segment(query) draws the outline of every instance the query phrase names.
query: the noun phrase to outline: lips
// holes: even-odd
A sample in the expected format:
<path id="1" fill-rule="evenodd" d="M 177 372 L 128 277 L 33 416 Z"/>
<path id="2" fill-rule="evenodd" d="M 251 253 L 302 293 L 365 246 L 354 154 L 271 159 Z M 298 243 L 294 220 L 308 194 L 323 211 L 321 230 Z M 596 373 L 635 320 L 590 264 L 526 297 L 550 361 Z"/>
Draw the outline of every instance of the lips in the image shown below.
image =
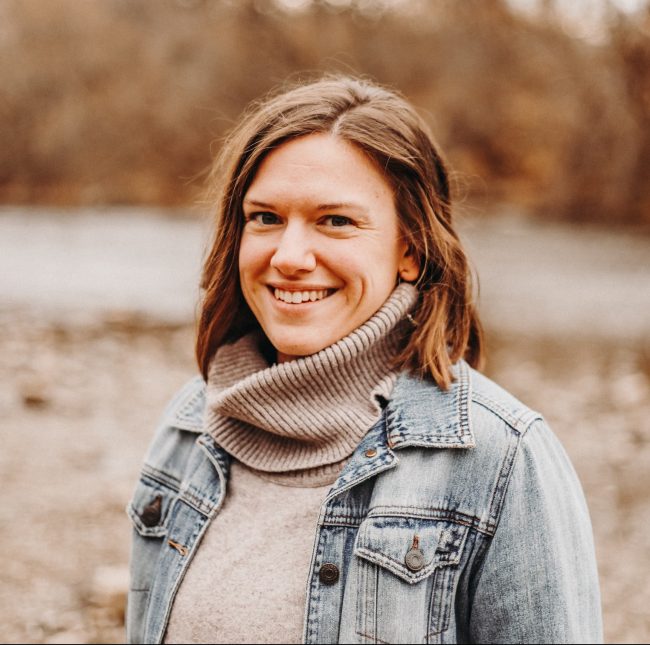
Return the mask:
<path id="1" fill-rule="evenodd" d="M 333 294 L 335 290 L 331 289 L 303 290 L 285 290 L 277 288 L 273 288 L 272 291 L 275 299 L 288 304 L 300 304 L 308 302 L 314 302 L 322 300 Z"/>

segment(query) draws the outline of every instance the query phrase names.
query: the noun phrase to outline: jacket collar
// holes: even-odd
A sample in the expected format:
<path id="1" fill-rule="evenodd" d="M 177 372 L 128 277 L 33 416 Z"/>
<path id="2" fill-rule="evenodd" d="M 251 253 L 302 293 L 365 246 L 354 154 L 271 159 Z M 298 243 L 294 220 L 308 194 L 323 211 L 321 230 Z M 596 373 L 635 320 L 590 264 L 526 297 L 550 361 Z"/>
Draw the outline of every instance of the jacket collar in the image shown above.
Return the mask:
<path id="1" fill-rule="evenodd" d="M 475 441 L 471 426 L 469 410 L 471 398 L 471 386 L 470 369 L 462 359 L 452 367 L 455 380 L 447 391 L 443 391 L 431 382 L 404 373 L 399 376 L 386 409 L 386 427 L 388 448 L 419 446 L 437 448 L 474 448 Z M 198 433 L 202 433 L 205 404 L 205 382 L 198 376 L 185 387 L 169 410 L 167 420 L 172 427 Z"/>
<path id="2" fill-rule="evenodd" d="M 206 389 L 206 384 L 202 376 L 197 376 L 186 384 L 172 401 L 163 417 L 163 423 L 168 426 L 174 428 L 199 433 L 203 431 L 203 421 L 205 409 Z"/>
<path id="3" fill-rule="evenodd" d="M 471 396 L 471 382 L 469 366 L 462 359 L 452 367 L 455 379 L 448 390 L 444 391 L 428 380 L 423 380 L 405 373 L 401 374 L 396 383 L 390 400 L 387 407 L 387 441 L 390 448 L 397 448 L 415 446 L 438 448 L 470 448 L 475 446 L 475 441 L 471 426 L 470 406 Z"/>

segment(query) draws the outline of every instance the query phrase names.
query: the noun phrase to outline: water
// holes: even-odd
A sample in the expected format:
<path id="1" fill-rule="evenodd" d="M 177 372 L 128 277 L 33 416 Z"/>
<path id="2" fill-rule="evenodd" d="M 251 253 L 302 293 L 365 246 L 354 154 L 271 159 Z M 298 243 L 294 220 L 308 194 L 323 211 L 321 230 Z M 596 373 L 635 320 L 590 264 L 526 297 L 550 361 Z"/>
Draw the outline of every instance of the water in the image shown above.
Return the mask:
<path id="1" fill-rule="evenodd" d="M 0 308 L 6 311 L 15 309 L 36 311 L 52 321 L 93 320 L 113 315 L 117 312 L 139 315 L 163 322 L 175 323 L 192 321 L 199 293 L 198 284 L 201 261 L 209 234 L 207 223 L 196 218 L 178 217 L 161 210 L 125 208 L 96 211 L 61 211 L 55 210 L 6 208 L 0 212 Z"/>
<path id="2" fill-rule="evenodd" d="M 133 314 L 164 323 L 184 323 L 193 321 L 199 295 L 198 284 L 201 262 L 210 237 L 209 219 L 157 209 L 127 208 L 69 210 L 8 207 L 0 209 L 0 312 L 28 311 L 53 321 L 101 320 L 119 313 Z M 462 235 L 480 279 L 480 311 L 487 326 L 504 332 L 575 335 L 630 340 L 647 340 L 650 335 L 650 238 L 504 217 L 465 219 L 461 224 Z"/>

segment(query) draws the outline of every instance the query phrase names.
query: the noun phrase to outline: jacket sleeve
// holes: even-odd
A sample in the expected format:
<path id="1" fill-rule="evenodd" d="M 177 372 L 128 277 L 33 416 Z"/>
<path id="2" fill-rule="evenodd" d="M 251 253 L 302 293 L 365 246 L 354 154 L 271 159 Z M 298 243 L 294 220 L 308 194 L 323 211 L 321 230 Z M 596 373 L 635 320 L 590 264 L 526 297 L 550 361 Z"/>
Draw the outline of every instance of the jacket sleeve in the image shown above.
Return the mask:
<path id="1" fill-rule="evenodd" d="M 522 437 L 516 454 L 496 531 L 489 544 L 475 583 L 470 618 L 469 632 L 472 643 L 601 643 L 603 638 L 599 588 L 591 524 L 584 496 L 576 474 L 560 443 L 542 420 L 534 423 Z"/>

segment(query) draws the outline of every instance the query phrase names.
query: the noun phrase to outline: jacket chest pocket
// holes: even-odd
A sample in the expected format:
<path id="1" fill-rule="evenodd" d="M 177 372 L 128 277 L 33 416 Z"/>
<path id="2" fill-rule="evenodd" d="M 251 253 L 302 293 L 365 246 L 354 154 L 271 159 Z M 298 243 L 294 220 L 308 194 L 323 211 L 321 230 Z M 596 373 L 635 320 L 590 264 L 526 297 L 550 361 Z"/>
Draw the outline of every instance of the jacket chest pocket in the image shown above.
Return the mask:
<path id="1" fill-rule="evenodd" d="M 448 630 L 457 581 L 458 567 L 467 535 L 468 527 L 445 521 L 395 517 L 373 517 L 365 520 L 360 527 L 354 550 L 357 578 L 356 628 L 362 642 L 411 643 L 439 643 L 442 632 Z"/>

